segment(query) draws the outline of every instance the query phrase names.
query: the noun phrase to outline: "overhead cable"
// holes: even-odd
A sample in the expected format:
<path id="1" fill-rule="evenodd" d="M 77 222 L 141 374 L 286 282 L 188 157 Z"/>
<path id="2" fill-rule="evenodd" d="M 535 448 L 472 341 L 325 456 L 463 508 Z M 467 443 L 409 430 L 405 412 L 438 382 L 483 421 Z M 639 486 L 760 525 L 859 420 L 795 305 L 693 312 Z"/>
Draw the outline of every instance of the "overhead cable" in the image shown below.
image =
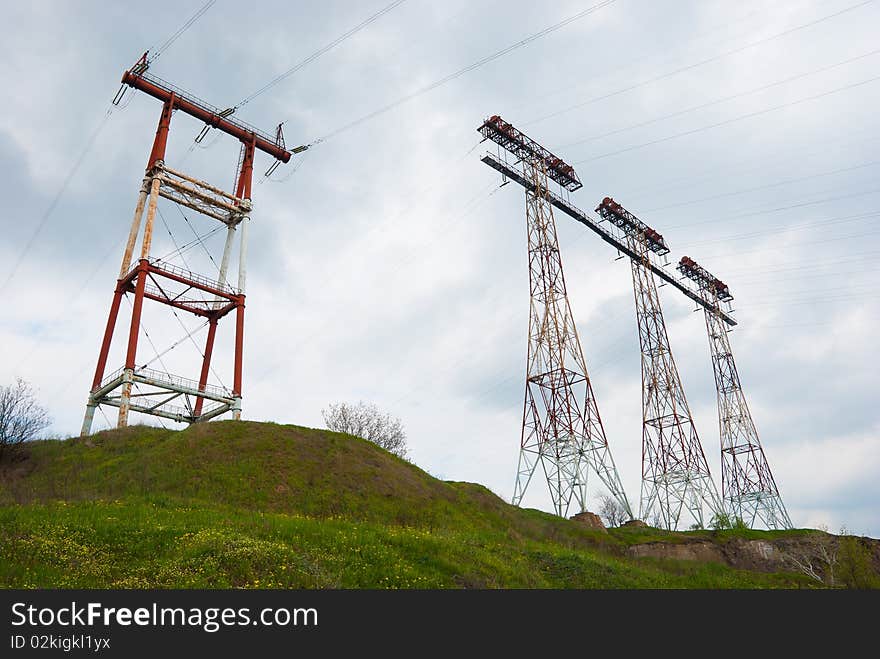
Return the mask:
<path id="1" fill-rule="evenodd" d="M 103 131 L 113 112 L 112 105 L 106 112 L 93 132 L 88 139 L 83 149 L 69 171 L 58 191 L 38 221 L 32 234 L 25 245 L 20 251 L 9 273 L 0 288 L 0 292 L 4 291 L 17 272 L 22 262 L 33 246 L 38 236 L 46 224 L 49 218 L 58 205 L 63 195 L 97 140 L 99 134 Z"/>
<path id="2" fill-rule="evenodd" d="M 150 64 L 160 57 L 162 53 L 166 50 L 205 13 L 215 4 L 216 0 L 209 0 L 174 33 L 159 46 L 152 51 L 153 54 L 148 58 L 147 63 Z"/>
<path id="3" fill-rule="evenodd" d="M 452 73 L 409 94 L 405 95 L 390 103 L 332 131 L 312 142 L 310 146 L 320 144 L 341 133 L 379 116 L 402 105 L 455 79 L 547 35 L 613 3 L 616 0 L 605 0 L 527 37 Z"/>
<path id="4" fill-rule="evenodd" d="M 275 77 L 268 83 L 238 103 L 235 107 L 237 109 L 242 107 L 270 89 L 294 73 L 298 71 L 372 23 L 404 2 L 406 0 L 396 0 L 339 37 L 310 55 L 289 69 Z"/>
<path id="5" fill-rule="evenodd" d="M 880 79 L 880 75 L 864 80 L 793 101 L 737 116 L 729 119 L 642 143 L 633 145 L 627 147 L 588 158 L 576 161 L 572 164 L 577 165 L 617 155 L 700 132 L 727 125 L 774 111 L 790 107 L 806 102 L 819 99 L 830 95 L 872 83 Z"/>
<path id="6" fill-rule="evenodd" d="M 587 137 L 556 148 L 560 150 L 579 145 L 638 128 L 703 109 L 732 100 L 757 93 L 771 88 L 833 69 L 880 53 L 880 49 L 875 49 L 860 55 L 816 69 L 770 83 L 748 90 L 693 106 L 668 114 L 657 117 L 624 127 L 619 128 L 600 134 Z"/>
<path id="7" fill-rule="evenodd" d="M 806 23 L 788 29 L 770 36 L 721 53 L 700 61 L 684 66 L 654 77 L 576 104 L 567 107 L 523 123 L 523 127 L 550 119 L 601 100 L 607 99 L 658 81 L 721 59 L 728 56 L 769 42 L 797 31 L 811 27 L 873 2 L 873 0 L 864 0 L 864 1 Z"/>

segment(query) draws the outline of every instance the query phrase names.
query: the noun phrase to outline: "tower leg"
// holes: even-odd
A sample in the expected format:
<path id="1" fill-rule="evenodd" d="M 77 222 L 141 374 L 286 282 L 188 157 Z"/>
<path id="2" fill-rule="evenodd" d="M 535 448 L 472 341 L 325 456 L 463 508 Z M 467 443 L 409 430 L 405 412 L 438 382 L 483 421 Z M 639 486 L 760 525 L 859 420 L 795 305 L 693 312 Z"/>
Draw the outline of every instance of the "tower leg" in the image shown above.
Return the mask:
<path id="1" fill-rule="evenodd" d="M 142 243 L 141 259 L 148 259 L 151 245 L 153 228 L 161 182 L 159 177 L 155 176 L 152 180 L 148 206 L 144 228 L 144 233 Z"/>
<path id="2" fill-rule="evenodd" d="M 91 393 L 98 389 L 103 378 L 105 370 L 122 296 L 124 292 L 123 282 L 118 280 L 108 317 L 91 389 Z M 94 404 L 90 395 L 81 432 L 81 436 L 89 435 L 94 414 Z"/>
<path id="3" fill-rule="evenodd" d="M 233 392 L 235 399 L 233 410 L 233 420 L 240 420 L 241 416 L 243 345 L 245 297 L 247 266 L 247 243 L 249 220 L 249 216 L 244 216 L 240 223 L 240 249 L 238 286 L 240 294 L 240 299 L 236 307 L 236 321 Z M 241 188 L 241 194 L 246 192 L 249 199 L 249 170 L 242 169 L 242 181 L 247 181 L 247 189 Z"/>
<path id="4" fill-rule="evenodd" d="M 218 285 L 222 287 L 226 282 L 229 261 L 233 242 L 235 234 L 235 226 L 229 225 L 227 228 L 227 233 L 218 276 Z"/>
<path id="5" fill-rule="evenodd" d="M 90 435 L 94 416 L 97 405 L 92 402 L 91 397 L 87 404 L 84 418 L 81 430 L 81 436 L 84 437 Z"/>
<path id="6" fill-rule="evenodd" d="M 127 427 L 130 408 L 130 400 L 133 381 L 133 369 L 125 368 L 123 374 L 123 383 L 121 391 L 120 402 L 117 425 L 118 428 Z"/>
<path id="7" fill-rule="evenodd" d="M 121 265 L 119 277 L 121 279 L 125 277 L 131 266 L 131 260 L 139 231 L 148 192 L 152 186 L 150 177 L 146 177 L 143 182 L 138 198 L 126 246 Z"/>
<path id="8" fill-rule="evenodd" d="M 540 457 L 523 447 L 520 452 L 514 494 L 512 500 L 512 504 L 516 506 L 520 505 L 526 490 L 531 480 Z"/>
<path id="9" fill-rule="evenodd" d="M 542 464 L 544 472 L 550 486 L 551 497 L 557 515 L 566 517 L 573 497 L 577 500 L 578 512 L 586 511 L 586 488 L 588 473 L 586 468 L 587 463 L 580 451 L 578 439 L 574 437 L 560 437 L 553 442 L 553 446 L 548 446 L 542 454 Z"/>
<path id="10" fill-rule="evenodd" d="M 199 390 L 203 392 L 207 383 L 217 326 L 217 319 L 211 318 L 209 322 L 209 326 L 199 383 Z M 201 415 L 204 398 L 198 397 L 195 404 L 193 416 L 197 419 Z"/>
<path id="11" fill-rule="evenodd" d="M 148 262 L 146 258 L 142 258 L 139 263 L 139 269 L 129 333 L 129 337 L 119 412 L 118 419 L 118 427 L 123 427 L 127 425 L 133 379 L 137 350 L 137 346 L 147 273 Z"/>
<path id="12" fill-rule="evenodd" d="M 104 335 L 91 391 L 93 392 L 98 388 L 103 377 L 122 296 L 124 292 L 122 281 L 128 273 L 131 263 L 131 259 L 139 231 L 148 192 L 151 187 L 151 181 L 150 177 L 145 177 L 140 190 L 120 268 L 120 272 Z M 81 431 L 81 437 L 90 434 L 96 405 L 90 395 Z"/>
<path id="13" fill-rule="evenodd" d="M 239 268 L 238 287 L 242 295 L 245 293 L 247 272 L 247 243 L 249 222 L 250 218 L 246 216 L 240 221 L 240 243 Z"/>
<path id="14" fill-rule="evenodd" d="M 535 429 L 532 425 L 533 419 L 537 418 L 528 382 L 527 380 L 525 392 L 521 439 L 521 448 L 518 461 L 517 474 L 512 504 L 519 506 L 535 471 L 537 464 L 541 459 L 539 442 L 535 443 L 536 437 Z"/>
<path id="15" fill-rule="evenodd" d="M 235 345 L 233 394 L 236 400 L 235 406 L 233 409 L 233 418 L 238 421 L 241 416 L 242 378 L 243 350 L 244 314 L 244 295 L 242 295 L 240 303 L 236 306 L 236 326 Z"/>

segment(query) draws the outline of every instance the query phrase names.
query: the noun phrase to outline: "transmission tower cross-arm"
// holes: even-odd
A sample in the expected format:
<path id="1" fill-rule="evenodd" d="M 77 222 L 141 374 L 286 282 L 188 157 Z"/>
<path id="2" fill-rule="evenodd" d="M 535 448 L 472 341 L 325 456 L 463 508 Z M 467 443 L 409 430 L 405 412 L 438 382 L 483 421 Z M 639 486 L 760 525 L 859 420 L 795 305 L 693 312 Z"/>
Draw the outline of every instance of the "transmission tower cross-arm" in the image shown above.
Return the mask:
<path id="1" fill-rule="evenodd" d="M 285 148 L 280 140 L 248 124 L 233 117 L 225 111 L 211 105 L 175 86 L 149 73 L 141 67 L 136 66 L 124 72 L 121 82 L 143 92 L 165 103 L 173 100 L 173 107 L 202 121 L 206 124 L 228 134 L 245 143 L 253 142 L 255 148 L 268 154 L 279 161 L 287 163 L 293 153 Z M 303 151 L 305 147 L 299 147 L 292 152 Z"/>

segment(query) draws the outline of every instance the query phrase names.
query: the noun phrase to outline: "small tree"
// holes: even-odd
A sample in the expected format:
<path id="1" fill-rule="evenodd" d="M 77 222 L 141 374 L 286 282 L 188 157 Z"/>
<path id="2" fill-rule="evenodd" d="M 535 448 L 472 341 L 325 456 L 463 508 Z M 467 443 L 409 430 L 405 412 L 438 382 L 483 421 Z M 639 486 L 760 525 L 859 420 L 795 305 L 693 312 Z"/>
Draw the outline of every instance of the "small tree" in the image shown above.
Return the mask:
<path id="1" fill-rule="evenodd" d="M 360 402 L 356 405 L 342 402 L 330 404 L 327 409 L 321 411 L 324 420 L 330 430 L 357 436 L 372 442 L 402 458 L 406 458 L 407 451 L 406 436 L 403 426 L 399 418 L 393 418 L 388 414 L 381 413 L 375 404 Z"/>
<path id="2" fill-rule="evenodd" d="M 617 499 L 606 493 L 601 495 L 597 495 L 599 503 L 599 513 L 608 527 L 617 527 L 628 521 L 630 517 L 625 508 Z"/>
<path id="3" fill-rule="evenodd" d="M 844 587 L 861 589 L 880 588 L 880 573 L 874 568 L 870 549 L 861 539 L 848 533 L 846 529 L 842 529 L 839 541 L 839 564 L 838 568 L 839 580 Z"/>
<path id="4" fill-rule="evenodd" d="M 713 531 L 730 530 L 738 530 L 736 531 L 750 530 L 748 525 L 740 516 L 733 516 L 725 512 L 714 514 L 710 521 L 709 526 Z"/>
<path id="5" fill-rule="evenodd" d="M 15 454 L 22 443 L 36 438 L 40 432 L 50 425 L 51 420 L 46 409 L 41 406 L 36 400 L 32 388 L 24 380 L 18 379 L 14 385 L 0 386 L 0 461 Z"/>
<path id="6" fill-rule="evenodd" d="M 711 529 L 716 530 L 714 531 L 727 530 L 733 528 L 733 523 L 729 514 L 725 512 L 719 512 L 714 515 L 710 521 L 709 525 Z"/>
<path id="7" fill-rule="evenodd" d="M 832 587 L 836 585 L 835 570 L 839 561 L 840 545 L 839 539 L 828 533 L 827 526 L 820 525 L 818 529 L 805 536 L 783 553 L 783 558 L 802 572 L 819 582 Z M 841 533 L 845 533 L 845 528 Z"/>

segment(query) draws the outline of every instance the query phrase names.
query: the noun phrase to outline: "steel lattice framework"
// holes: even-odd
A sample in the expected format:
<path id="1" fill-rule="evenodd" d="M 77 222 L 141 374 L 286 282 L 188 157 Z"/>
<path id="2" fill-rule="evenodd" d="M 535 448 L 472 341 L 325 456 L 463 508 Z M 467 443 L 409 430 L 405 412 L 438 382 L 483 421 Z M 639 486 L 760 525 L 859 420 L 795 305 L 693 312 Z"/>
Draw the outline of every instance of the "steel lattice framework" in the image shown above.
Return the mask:
<path id="1" fill-rule="evenodd" d="M 630 259 L 631 263 L 641 356 L 643 424 L 642 452 L 642 485 L 640 505 L 640 518 L 647 519 L 657 510 L 662 524 L 667 529 L 678 529 L 682 511 L 686 509 L 699 527 L 705 526 L 704 507 L 715 515 L 723 511 L 689 408 L 671 350 L 654 275 L 649 266 L 649 253 L 664 254 L 669 252 L 663 237 L 607 196 L 596 210 L 602 218 L 617 226 L 624 233 L 630 250 L 639 257 Z"/>
<path id="2" fill-rule="evenodd" d="M 570 190 L 581 186 L 571 168 L 495 115 L 477 129 L 485 136 L 520 158 L 522 175 L 531 183 L 526 189 L 526 210 L 530 291 L 529 335 L 521 446 L 513 503 L 519 505 L 539 463 L 547 480 L 556 514 L 566 517 L 573 497 L 580 511 L 586 510 L 588 473 L 594 471 L 610 493 L 632 517 L 631 509 L 615 466 L 599 413 L 568 298 L 548 185 L 551 179 Z"/>
<path id="3" fill-rule="evenodd" d="M 118 407 L 117 426 L 127 426 L 131 411 L 188 423 L 208 420 L 230 411 L 237 420 L 241 413 L 247 234 L 251 211 L 252 178 L 255 150 L 266 152 L 278 161 L 287 162 L 290 158 L 279 129 L 275 139 L 157 78 L 147 74 L 146 54 L 136 65 L 124 73 L 117 104 L 128 85 L 162 101 L 162 111 L 127 240 L 84 417 L 82 435 L 90 434 L 95 410 L 102 405 Z M 199 378 L 189 379 L 136 364 L 144 301 L 154 302 L 204 319 L 208 329 Z M 166 166 L 165 155 L 172 115 L 178 109 L 241 141 L 242 147 L 233 194 Z M 226 239 L 217 276 L 201 275 L 154 257 L 151 253 L 154 223 L 159 197 L 226 225 Z M 234 311 L 235 334 L 232 390 L 207 384 L 219 320 Z M 124 366 L 105 377 L 105 371 L 122 298 L 131 295 L 133 301 Z M 227 284 L 227 273 L 235 240 L 239 241 L 238 286 Z M 139 235 L 141 239 L 140 257 L 132 264 Z"/>
<path id="4" fill-rule="evenodd" d="M 793 528 L 765 455 L 746 401 L 730 345 L 729 330 L 726 325 L 713 310 L 733 298 L 725 284 L 687 256 L 679 261 L 678 269 L 684 276 L 695 282 L 709 306 L 704 306 L 704 311 L 717 394 L 722 470 L 722 497 L 730 515 L 743 521 L 750 527 L 762 524 L 771 529 L 788 529 Z"/>

